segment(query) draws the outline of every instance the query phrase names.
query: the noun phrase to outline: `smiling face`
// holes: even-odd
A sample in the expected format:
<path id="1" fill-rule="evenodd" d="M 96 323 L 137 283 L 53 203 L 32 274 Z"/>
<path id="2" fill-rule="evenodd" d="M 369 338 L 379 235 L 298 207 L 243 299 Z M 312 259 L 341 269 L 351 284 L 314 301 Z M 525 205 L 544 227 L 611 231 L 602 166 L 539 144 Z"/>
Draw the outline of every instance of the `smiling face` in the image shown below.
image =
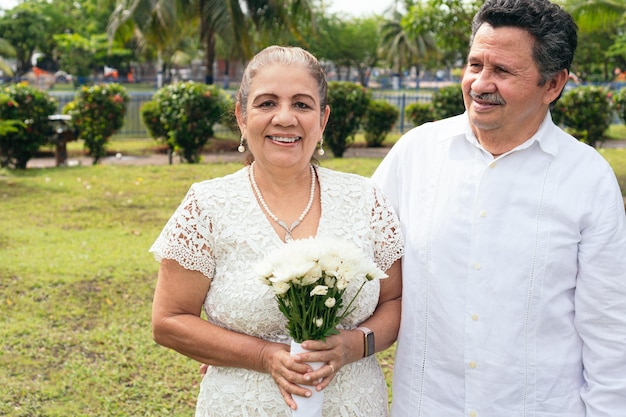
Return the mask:
<path id="1" fill-rule="evenodd" d="M 328 106 L 322 112 L 318 87 L 315 80 L 306 69 L 298 65 L 275 64 L 261 68 L 251 80 L 249 94 L 245 111 L 237 103 L 236 114 L 243 137 L 247 140 L 250 151 L 259 164 L 268 164 L 285 167 L 298 165 L 307 167 L 318 143 L 322 137 L 330 112 Z"/>
<path id="2" fill-rule="evenodd" d="M 468 57 L 467 67 L 463 77 L 462 84 L 464 101 L 474 133 L 486 149 L 494 154 L 500 154 L 512 149 L 527 140 L 537 131 L 549 108 L 549 104 L 558 96 L 567 78 L 567 73 L 565 69 L 554 78 L 541 85 L 541 77 L 538 67 L 533 58 L 534 39 L 527 31 L 514 27 L 501 27 L 495 28 L 485 22 L 476 33 Z"/>

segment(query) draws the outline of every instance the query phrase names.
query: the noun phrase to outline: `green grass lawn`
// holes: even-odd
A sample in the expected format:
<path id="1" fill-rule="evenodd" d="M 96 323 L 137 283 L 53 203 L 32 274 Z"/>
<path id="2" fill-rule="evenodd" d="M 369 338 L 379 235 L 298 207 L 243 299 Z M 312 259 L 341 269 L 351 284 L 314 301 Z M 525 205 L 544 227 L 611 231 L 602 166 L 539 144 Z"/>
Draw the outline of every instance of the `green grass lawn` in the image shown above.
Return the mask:
<path id="1" fill-rule="evenodd" d="M 626 148 L 620 148 L 616 149 L 599 149 L 599 151 L 611 165 L 616 173 L 618 181 L 620 185 L 621 190 L 626 202 Z"/>
<path id="2" fill-rule="evenodd" d="M 0 415 L 26 416 L 192 416 L 199 380 L 197 363 L 152 342 L 150 328 L 150 308 L 158 266 L 148 249 L 192 182 L 227 174 L 241 168 L 239 163 L 157 166 L 123 166 L 107 165 L 13 171 L 0 170 L 0 276 Z M 323 160 L 322 166 L 370 176 L 380 159 L 347 158 Z M 626 183 L 626 149 L 606 149 L 601 151 L 617 172 L 623 188 Z M 389 350 L 378 355 L 389 382 L 393 353 Z"/>
<path id="3" fill-rule="evenodd" d="M 0 171 L 0 222 L 3 226 L 0 233 L 0 415 L 28 416 L 188 416 L 192 414 L 199 381 L 197 364 L 172 351 L 155 345 L 150 334 L 150 306 L 158 265 L 147 251 L 192 182 L 226 174 L 241 168 L 239 163 L 140 167 L 130 166 L 92 166 L 14 171 Z M 371 174 L 380 161 L 365 159 L 328 160 L 324 165 L 342 170 Z"/>
<path id="4" fill-rule="evenodd" d="M 609 128 L 606 133 L 606 136 L 610 139 L 622 140 L 626 140 L 626 125 L 624 124 L 612 124 Z"/>

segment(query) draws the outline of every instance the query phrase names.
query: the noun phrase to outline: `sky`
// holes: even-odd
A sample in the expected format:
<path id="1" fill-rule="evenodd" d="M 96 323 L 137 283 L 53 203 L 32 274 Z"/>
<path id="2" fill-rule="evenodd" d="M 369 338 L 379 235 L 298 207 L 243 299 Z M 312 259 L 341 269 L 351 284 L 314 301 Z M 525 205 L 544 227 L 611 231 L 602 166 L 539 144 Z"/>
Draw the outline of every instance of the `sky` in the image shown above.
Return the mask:
<path id="1" fill-rule="evenodd" d="M 330 12 L 340 14 L 345 13 L 345 14 L 357 17 L 362 17 L 374 14 L 383 14 L 390 7 L 394 0 L 331 0 L 327 2 L 330 4 L 329 9 Z"/>
<path id="2" fill-rule="evenodd" d="M 10 9 L 14 7 L 18 4 L 18 1 L 16 0 L 0 0 L 0 9 L 6 10 Z"/>

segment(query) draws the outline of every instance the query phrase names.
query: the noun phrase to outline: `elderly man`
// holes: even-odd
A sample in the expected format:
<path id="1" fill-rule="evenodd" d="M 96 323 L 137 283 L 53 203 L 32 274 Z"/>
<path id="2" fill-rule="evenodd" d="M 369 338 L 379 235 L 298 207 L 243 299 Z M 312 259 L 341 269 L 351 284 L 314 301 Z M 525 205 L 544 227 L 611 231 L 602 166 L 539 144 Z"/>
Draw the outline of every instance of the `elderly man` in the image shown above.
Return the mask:
<path id="1" fill-rule="evenodd" d="M 417 127 L 398 141 L 373 176 L 395 206 L 407 239 L 403 265 L 403 305 L 393 385 L 392 417 L 488 416 L 493 417 L 617 417 L 626 415 L 626 224 L 622 197 L 612 167 L 593 149 L 567 134 L 552 123 L 549 108 L 559 97 L 567 81 L 577 42 L 576 26 L 571 17 L 559 7 L 546 0 L 487 0 L 473 20 L 470 50 L 462 83 L 465 114 Z"/>

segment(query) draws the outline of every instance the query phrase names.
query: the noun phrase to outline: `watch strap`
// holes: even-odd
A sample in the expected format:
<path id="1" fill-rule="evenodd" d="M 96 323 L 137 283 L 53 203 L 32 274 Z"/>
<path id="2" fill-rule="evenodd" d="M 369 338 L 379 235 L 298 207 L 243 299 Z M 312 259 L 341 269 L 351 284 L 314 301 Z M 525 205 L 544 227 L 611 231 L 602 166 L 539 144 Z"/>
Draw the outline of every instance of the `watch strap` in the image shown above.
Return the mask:
<path id="1" fill-rule="evenodd" d="M 375 347 L 374 334 L 372 330 L 363 326 L 355 328 L 360 331 L 364 334 L 364 357 L 372 356 L 375 352 Z"/>

